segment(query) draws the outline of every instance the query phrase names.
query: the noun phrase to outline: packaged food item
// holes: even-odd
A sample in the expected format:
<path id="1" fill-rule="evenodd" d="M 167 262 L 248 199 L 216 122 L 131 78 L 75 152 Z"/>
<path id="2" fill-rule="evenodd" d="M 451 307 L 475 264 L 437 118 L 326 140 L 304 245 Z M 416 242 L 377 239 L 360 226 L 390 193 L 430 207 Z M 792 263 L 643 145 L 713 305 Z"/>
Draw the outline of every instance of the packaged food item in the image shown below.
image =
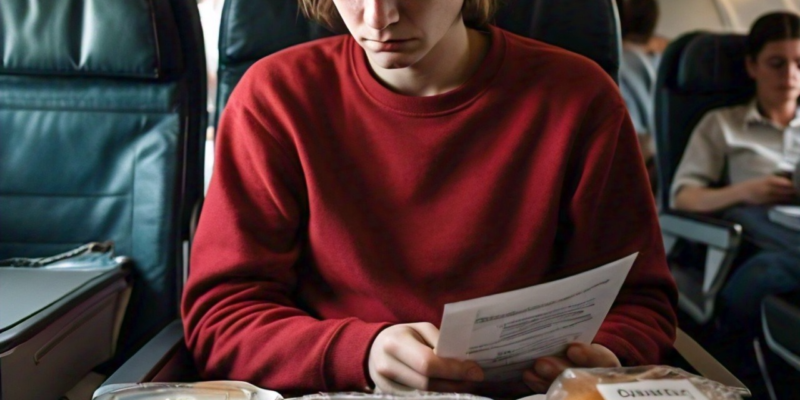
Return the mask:
<path id="1" fill-rule="evenodd" d="M 276 392 L 259 388 L 249 383 L 237 381 L 206 381 L 208 382 L 185 383 L 154 383 L 120 384 L 101 387 L 94 393 L 93 400 L 172 400 L 176 399 L 207 400 L 282 400 L 282 396 Z"/>
<path id="2" fill-rule="evenodd" d="M 644 366 L 640 367 L 581 369 L 567 369 L 554 381 L 547 393 L 546 400 L 741 400 L 745 394 L 749 395 L 746 389 L 730 387 L 687 372 L 681 369 L 667 366 Z"/>
<path id="3" fill-rule="evenodd" d="M 411 391 L 399 394 L 379 393 L 343 392 L 321 393 L 307 395 L 287 400 L 492 400 L 488 398 L 464 393 L 433 392 L 421 391 Z"/>
<path id="4" fill-rule="evenodd" d="M 111 385 L 102 387 L 94 393 L 93 400 L 284 400 L 278 392 L 262 389 L 246 382 L 236 381 L 207 381 L 191 383 L 148 383 Z M 343 392 L 319 393 L 285 400 L 491 400 L 487 398 L 461 393 L 446 393 L 413 391 L 400 394 Z"/>

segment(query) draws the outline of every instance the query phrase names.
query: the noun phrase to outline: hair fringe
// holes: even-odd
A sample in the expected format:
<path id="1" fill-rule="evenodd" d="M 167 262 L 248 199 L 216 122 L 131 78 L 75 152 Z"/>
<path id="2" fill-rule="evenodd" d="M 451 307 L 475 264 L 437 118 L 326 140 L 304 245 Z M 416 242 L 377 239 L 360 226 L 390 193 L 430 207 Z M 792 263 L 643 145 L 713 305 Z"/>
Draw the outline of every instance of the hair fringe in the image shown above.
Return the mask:
<path id="1" fill-rule="evenodd" d="M 763 48 L 770 42 L 789 39 L 800 39 L 800 16 L 792 12 L 781 11 L 765 14 L 760 17 L 754 22 L 746 39 L 746 50 L 747 56 L 754 61 Z"/>
<path id="2" fill-rule="evenodd" d="M 331 0 L 298 0 L 299 9 L 306 17 L 315 21 L 330 29 L 337 30 L 342 28 L 343 24 L 336 8 Z M 492 22 L 493 17 L 499 6 L 501 0 L 464 0 L 462 12 L 465 24 L 471 27 L 482 27 Z"/>

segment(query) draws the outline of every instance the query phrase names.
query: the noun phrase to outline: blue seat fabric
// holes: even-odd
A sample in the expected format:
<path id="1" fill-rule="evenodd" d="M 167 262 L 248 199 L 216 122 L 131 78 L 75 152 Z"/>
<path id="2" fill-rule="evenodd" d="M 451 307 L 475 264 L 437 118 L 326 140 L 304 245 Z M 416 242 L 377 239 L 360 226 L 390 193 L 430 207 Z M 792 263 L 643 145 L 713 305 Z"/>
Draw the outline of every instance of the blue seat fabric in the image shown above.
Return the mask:
<path id="1" fill-rule="evenodd" d="M 693 32 L 680 37 L 670 44 L 662 57 L 659 67 L 656 86 L 655 127 L 659 183 L 661 189 L 659 202 L 665 209 L 669 209 L 669 196 L 672 180 L 687 143 L 695 126 L 705 113 L 715 108 L 740 104 L 752 98 L 755 92 L 755 85 L 746 72 L 744 58 L 744 36 L 735 34 L 715 34 L 703 32 Z"/>
<path id="2" fill-rule="evenodd" d="M 190 211 L 202 192 L 202 145 L 205 125 L 205 63 L 196 5 L 190 0 L 66 0 L 48 3 L 31 0 L 2 0 L 0 40 L 4 56 L 0 70 L 0 258 L 48 256 L 93 241 L 114 240 L 116 253 L 134 258 L 134 290 L 122 335 L 125 346 L 135 346 L 176 316 L 182 258 L 181 241 L 187 237 Z"/>
<path id="3" fill-rule="evenodd" d="M 313 22 L 309 21 L 299 14 L 296 0 L 226 0 L 223 10 L 219 42 L 219 62 L 215 125 L 233 89 L 246 70 L 257 60 L 289 46 L 335 34 Z M 496 15 L 495 22 L 498 26 L 520 35 L 534 38 L 581 54 L 595 61 L 616 81 L 620 55 L 619 23 L 614 0 L 510 0 L 502 4 Z"/>

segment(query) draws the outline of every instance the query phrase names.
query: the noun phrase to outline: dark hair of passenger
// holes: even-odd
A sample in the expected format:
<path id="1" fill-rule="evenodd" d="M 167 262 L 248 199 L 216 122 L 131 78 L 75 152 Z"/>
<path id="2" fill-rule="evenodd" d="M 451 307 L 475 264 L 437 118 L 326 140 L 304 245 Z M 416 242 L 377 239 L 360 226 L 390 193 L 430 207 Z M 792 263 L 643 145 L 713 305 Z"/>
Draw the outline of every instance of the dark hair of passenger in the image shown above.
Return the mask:
<path id="1" fill-rule="evenodd" d="M 800 17 L 796 14 L 788 12 L 774 12 L 763 15 L 754 22 L 746 39 L 746 54 L 751 60 L 755 60 L 766 44 L 770 42 L 791 39 L 800 39 Z"/>
<path id="2" fill-rule="evenodd" d="M 342 24 L 340 18 L 332 0 L 298 0 L 299 10 L 307 17 L 333 30 L 338 31 Z M 479 28 L 489 23 L 498 7 L 501 0 L 464 0 L 462 11 L 465 25 L 469 27 Z"/>
<path id="3" fill-rule="evenodd" d="M 637 43 L 646 43 L 653 36 L 659 16 L 659 9 L 656 0 L 617 0 L 622 39 Z"/>

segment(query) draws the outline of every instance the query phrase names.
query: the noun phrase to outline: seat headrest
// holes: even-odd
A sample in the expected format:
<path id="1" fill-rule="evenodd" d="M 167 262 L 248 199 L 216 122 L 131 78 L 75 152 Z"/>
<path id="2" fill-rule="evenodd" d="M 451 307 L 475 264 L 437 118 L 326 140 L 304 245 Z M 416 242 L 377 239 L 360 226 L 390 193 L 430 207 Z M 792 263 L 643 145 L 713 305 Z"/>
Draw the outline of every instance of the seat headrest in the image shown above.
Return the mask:
<path id="1" fill-rule="evenodd" d="M 499 27 L 521 35 L 537 39 L 584 55 L 596 61 L 616 79 L 619 62 L 619 44 L 613 0 L 507 0 L 496 15 L 496 22 Z M 316 23 L 308 20 L 298 10 L 296 0 L 226 0 L 220 31 L 220 65 L 254 61 L 287 47 L 333 34 Z"/>
<path id="2" fill-rule="evenodd" d="M 303 14 L 298 11 L 297 1 L 255 0 L 226 0 L 219 34 L 220 48 L 219 60 L 221 65 L 243 62 L 251 62 L 288 47 L 332 34 L 319 25 L 306 19 Z"/>
<path id="3" fill-rule="evenodd" d="M 149 79 L 158 79 L 182 69 L 182 54 L 175 21 L 168 2 L 157 0 L 61 0 L 53 1 L 31 0 L 2 0 L 2 11 L 0 15 L 0 51 L 2 58 L 0 73 L 28 75 L 71 75 L 89 77 L 125 77 Z"/>
<path id="4" fill-rule="evenodd" d="M 547 43 L 555 45 L 582 55 L 596 62 L 616 81 L 618 80 L 621 40 L 619 36 L 619 22 L 614 0 L 535 0 L 529 36 Z"/>
<path id="5" fill-rule="evenodd" d="M 749 85 L 753 82 L 747 73 L 745 65 L 745 36 L 733 34 L 721 34 L 699 33 L 687 43 L 681 56 L 677 78 L 677 85 L 680 90 L 697 93 L 735 91 L 740 90 L 743 85 Z"/>

